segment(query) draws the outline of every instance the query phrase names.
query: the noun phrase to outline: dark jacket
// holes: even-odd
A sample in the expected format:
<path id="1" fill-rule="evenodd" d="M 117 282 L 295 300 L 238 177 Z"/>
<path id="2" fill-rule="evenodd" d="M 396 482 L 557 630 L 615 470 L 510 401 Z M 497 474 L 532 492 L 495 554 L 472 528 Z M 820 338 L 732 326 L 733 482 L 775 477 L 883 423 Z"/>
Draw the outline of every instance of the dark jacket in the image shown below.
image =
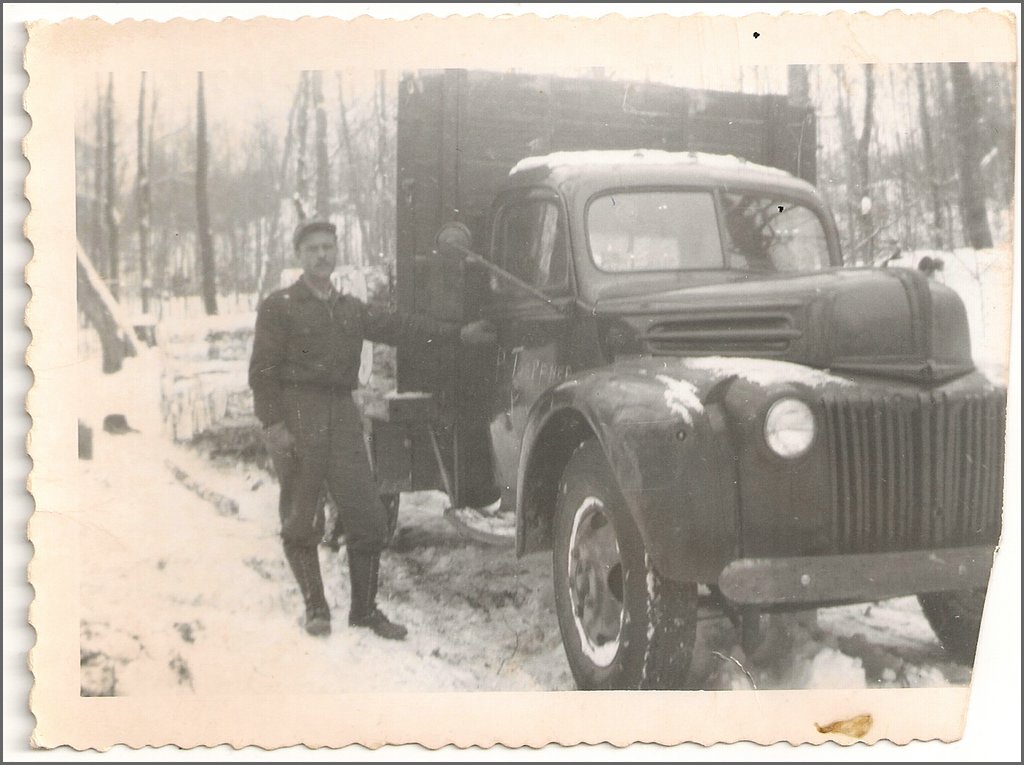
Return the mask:
<path id="1" fill-rule="evenodd" d="M 283 386 L 293 384 L 322 387 L 326 390 L 354 390 L 357 386 L 363 339 L 395 346 L 398 342 L 423 342 L 453 340 L 458 334 L 458 326 L 363 303 L 352 296 L 338 295 L 328 302 L 318 298 L 303 280 L 299 279 L 294 285 L 271 294 L 261 303 L 257 316 L 253 351 L 249 368 L 249 384 L 253 391 L 255 415 L 266 426 L 283 420 L 282 401 Z"/>

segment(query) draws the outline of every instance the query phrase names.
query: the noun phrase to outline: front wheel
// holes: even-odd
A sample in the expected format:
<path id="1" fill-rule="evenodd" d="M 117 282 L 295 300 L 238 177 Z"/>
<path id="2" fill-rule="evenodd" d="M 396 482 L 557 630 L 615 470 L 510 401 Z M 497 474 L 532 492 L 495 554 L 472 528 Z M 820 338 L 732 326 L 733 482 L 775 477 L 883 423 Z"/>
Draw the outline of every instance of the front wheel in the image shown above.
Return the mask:
<path id="1" fill-rule="evenodd" d="M 958 661 L 969 666 L 973 665 L 980 631 L 980 626 L 985 597 L 985 590 L 970 590 L 919 594 L 918 599 L 923 611 L 933 630 L 945 649 Z"/>
<path id="2" fill-rule="evenodd" d="M 553 563 L 556 608 L 563 643 L 576 684 L 581 689 L 677 689 L 685 687 L 696 633 L 697 591 L 695 583 L 678 583 L 662 577 L 654 567 L 634 521 L 617 488 L 599 443 L 590 439 L 575 450 L 563 474 L 555 510 Z"/>

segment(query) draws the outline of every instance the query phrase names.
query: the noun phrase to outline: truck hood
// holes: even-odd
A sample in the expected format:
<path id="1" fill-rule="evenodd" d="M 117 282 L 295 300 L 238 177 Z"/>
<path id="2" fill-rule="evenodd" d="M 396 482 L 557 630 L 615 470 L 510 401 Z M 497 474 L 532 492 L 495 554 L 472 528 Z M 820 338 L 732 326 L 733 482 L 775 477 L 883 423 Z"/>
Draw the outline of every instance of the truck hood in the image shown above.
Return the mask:
<path id="1" fill-rule="evenodd" d="M 836 269 L 812 274 L 754 277 L 732 282 L 683 288 L 652 294 L 625 296 L 601 300 L 595 307 L 607 351 L 614 356 L 630 353 L 679 356 L 743 356 L 786 360 L 821 369 L 901 378 L 924 384 L 940 383 L 973 370 L 968 325 L 963 303 L 953 291 L 910 269 Z"/>

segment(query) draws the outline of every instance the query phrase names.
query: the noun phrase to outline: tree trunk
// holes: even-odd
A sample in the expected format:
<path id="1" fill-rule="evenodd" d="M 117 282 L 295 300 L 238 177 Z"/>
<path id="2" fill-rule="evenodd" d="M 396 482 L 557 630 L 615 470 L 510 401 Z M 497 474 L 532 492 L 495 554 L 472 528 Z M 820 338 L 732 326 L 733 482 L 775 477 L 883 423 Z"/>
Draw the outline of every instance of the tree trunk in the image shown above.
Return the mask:
<path id="1" fill-rule="evenodd" d="M 908 197 L 912 196 L 908 192 L 908 185 L 907 154 L 902 135 L 902 128 L 897 124 L 895 131 L 896 151 L 895 161 L 899 178 L 899 203 L 898 208 L 899 240 L 905 247 L 913 244 L 912 217 L 909 213 Z M 895 112 L 896 106 L 902 102 L 897 92 L 895 76 L 897 65 L 889 65 L 888 70 L 888 75 L 890 95 L 890 102 Z"/>
<path id="2" fill-rule="evenodd" d="M 988 223 L 985 202 L 986 193 L 980 173 L 980 162 L 984 152 L 980 142 L 978 126 L 979 108 L 968 63 L 950 63 L 954 100 L 955 125 L 959 148 L 958 157 L 959 201 L 967 242 L 974 250 L 992 247 L 992 238 Z"/>
<path id="3" fill-rule="evenodd" d="M 1016 151 L 1016 132 L 1014 128 L 1014 120 L 1017 112 L 1014 101 L 1014 90 L 1015 78 L 1008 63 L 985 63 L 977 66 L 974 82 L 980 87 L 982 111 L 989 128 L 986 132 L 995 147 L 995 154 L 990 157 L 993 172 L 988 176 L 995 182 L 992 188 L 994 200 L 1000 208 L 1012 206 L 1014 197 L 1014 163 Z"/>
<path id="4" fill-rule="evenodd" d="M 113 91 L 113 75 L 111 72 L 108 76 L 105 123 L 106 142 L 105 157 L 105 196 L 104 215 L 107 237 L 107 281 L 112 295 L 117 299 L 119 294 L 119 281 L 120 277 L 118 224 L 116 210 L 116 142 Z"/>
<path id="5" fill-rule="evenodd" d="M 138 211 L 139 257 L 139 269 L 141 284 L 141 304 L 143 314 L 149 314 L 149 303 L 151 288 L 149 272 L 149 259 L 151 198 L 145 117 L 146 107 L 146 72 L 141 72 L 137 124 L 137 163 L 136 192 Z"/>
<path id="6" fill-rule="evenodd" d="M 330 209 L 330 166 L 327 145 L 327 117 L 324 101 L 322 82 L 322 72 L 314 71 L 311 75 L 311 82 L 312 98 L 315 115 L 315 144 L 317 162 L 316 175 L 315 213 L 317 219 L 325 220 L 329 217 Z"/>
<path id="7" fill-rule="evenodd" d="M 359 262 L 353 265 L 361 265 L 366 261 L 365 254 L 366 248 L 370 246 L 370 242 L 368 226 L 369 212 L 366 208 L 365 199 L 359 179 L 355 153 L 348 121 L 347 112 L 344 96 L 342 75 L 339 71 L 337 75 L 339 92 L 340 128 L 342 142 L 345 147 L 349 176 L 349 195 L 354 203 L 360 234 Z"/>
<path id="8" fill-rule="evenodd" d="M 197 110 L 196 114 L 197 126 L 196 179 L 197 238 L 202 297 L 206 315 L 214 315 L 218 314 L 213 245 L 212 240 L 207 183 L 208 165 L 208 152 L 206 130 L 206 117 L 203 72 L 197 74 Z"/>
<path id="9" fill-rule="evenodd" d="M 858 252 L 855 248 L 857 241 L 857 206 L 860 200 L 856 197 L 857 191 L 856 171 L 852 148 L 856 142 L 855 132 L 849 102 L 849 87 L 844 68 L 837 65 L 834 69 L 837 82 L 837 110 L 842 138 L 842 153 L 845 172 L 846 188 L 845 200 L 846 204 L 846 226 L 848 249 L 847 255 L 850 263 L 857 263 Z"/>
<path id="10" fill-rule="evenodd" d="M 788 93 L 789 99 L 794 105 L 803 106 L 807 106 L 810 101 L 810 88 L 807 65 L 794 64 L 787 67 L 788 83 Z"/>
<path id="11" fill-rule="evenodd" d="M 237 226 L 232 225 L 228 227 L 227 242 L 230 255 L 229 262 L 230 268 L 227 272 L 230 276 L 230 284 L 221 283 L 223 289 L 232 291 L 235 296 L 235 303 L 237 308 L 237 299 L 242 281 L 242 258 L 241 253 L 245 251 L 246 242 L 243 227 L 242 242 L 240 247 Z"/>
<path id="12" fill-rule="evenodd" d="M 272 193 L 275 207 L 260 225 L 260 236 L 262 257 L 257 266 L 256 277 L 256 295 L 260 297 L 275 288 L 280 278 L 280 274 L 290 254 L 290 245 L 281 242 L 281 217 L 278 205 L 284 191 L 288 186 L 288 169 L 290 165 L 292 148 L 295 138 L 297 116 L 302 100 L 301 77 L 300 85 L 297 89 L 290 108 L 285 136 L 284 147 L 280 157 L 280 164 L 275 164 Z M 271 142 L 265 133 L 261 138 L 260 149 L 265 157 L 273 156 L 274 152 L 270 150 Z"/>
<path id="13" fill-rule="evenodd" d="M 162 235 L 157 239 L 157 234 L 152 225 L 152 169 L 154 165 L 155 127 L 157 123 L 157 115 L 158 93 L 154 84 L 150 91 L 149 120 L 147 129 L 146 150 L 147 175 L 149 179 L 147 190 L 151 221 L 150 232 L 151 269 L 150 267 L 151 297 L 155 297 L 156 309 L 159 318 L 161 310 L 161 297 L 165 293 L 167 286 L 168 267 L 166 230 L 161 231 Z"/>
<path id="14" fill-rule="evenodd" d="M 870 150 L 874 120 L 875 84 L 873 64 L 864 64 L 865 88 L 864 115 L 861 134 L 857 144 L 857 177 L 860 230 L 860 239 L 859 246 L 863 249 L 865 263 L 873 262 L 875 245 L 874 218 L 872 213 L 873 201 L 870 194 Z"/>
<path id="15" fill-rule="evenodd" d="M 104 153 L 104 115 L 103 110 L 104 100 L 100 81 L 97 76 L 96 87 L 95 132 L 94 153 L 94 189 L 92 211 L 92 229 L 90 241 L 93 253 L 97 257 L 100 273 L 106 273 L 106 259 L 103 255 L 105 250 L 103 214 L 104 208 L 104 176 L 105 172 Z"/>
<path id="16" fill-rule="evenodd" d="M 926 74 L 931 73 L 931 83 L 929 93 L 933 107 L 931 114 L 933 127 L 941 126 L 932 133 L 936 151 L 935 155 L 937 178 L 940 184 L 944 226 L 944 237 L 948 247 L 962 246 L 965 241 L 958 205 L 954 204 L 957 195 L 954 190 L 958 180 L 957 161 L 958 163 L 959 139 L 954 130 L 955 118 L 948 67 L 942 64 L 926 68 Z"/>
<path id="17" fill-rule="evenodd" d="M 377 252 L 382 259 L 388 257 L 391 251 L 390 234 L 392 227 L 389 215 L 394 208 L 389 199 L 392 180 L 388 158 L 389 149 L 387 127 L 388 125 L 385 74 L 382 70 L 377 72 L 377 155 L 376 162 L 377 198 L 374 206 L 377 212 L 378 245 Z"/>
<path id="18" fill-rule="evenodd" d="M 945 249 L 944 226 L 941 193 L 941 185 L 935 157 L 935 152 L 931 129 L 931 118 L 929 114 L 926 84 L 923 65 L 916 62 L 915 69 L 917 87 L 919 119 L 921 131 L 925 170 L 929 193 L 929 198 L 932 214 L 932 246 L 936 249 Z"/>
<path id="19" fill-rule="evenodd" d="M 307 217 L 305 201 L 307 194 L 307 180 L 306 151 L 308 135 L 308 116 L 309 72 L 303 72 L 300 81 L 300 100 L 297 117 L 296 189 L 294 200 L 300 220 Z"/>
<path id="20" fill-rule="evenodd" d="M 99 335 L 102 352 L 103 373 L 113 373 L 121 370 L 125 356 L 135 356 L 137 352 L 132 328 L 123 316 L 116 300 L 106 287 L 103 280 L 79 244 L 76 251 L 77 271 L 77 301 L 80 309 Z"/>

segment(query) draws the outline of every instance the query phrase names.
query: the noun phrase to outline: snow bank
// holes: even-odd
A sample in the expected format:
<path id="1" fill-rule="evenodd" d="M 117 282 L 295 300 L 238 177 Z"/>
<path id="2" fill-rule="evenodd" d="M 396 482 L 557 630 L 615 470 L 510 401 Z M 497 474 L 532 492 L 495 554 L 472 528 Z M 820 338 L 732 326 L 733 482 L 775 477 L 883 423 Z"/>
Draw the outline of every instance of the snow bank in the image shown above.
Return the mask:
<path id="1" fill-rule="evenodd" d="M 320 551 L 328 598 L 335 615 L 335 634 L 323 641 L 305 635 L 301 627 L 302 601 L 285 563 L 276 527 L 276 486 L 269 482 L 246 486 L 241 475 L 222 475 L 208 463 L 190 463 L 187 455 L 165 441 L 140 434 L 102 435 L 96 461 L 82 463 L 82 683 L 85 694 L 149 695 L 156 693 L 333 693 L 349 691 L 452 690 L 478 685 L 471 672 L 431 655 L 414 639 L 400 649 L 364 630 L 347 629 L 343 624 L 348 602 L 345 556 Z M 163 465 L 165 460 L 182 461 L 218 488 L 235 482 L 245 499 L 238 518 L 224 518 L 177 483 Z M 404 620 L 403 609 L 387 605 L 389 579 L 380 588 L 385 609 Z M 385 561 L 385 578 L 393 564 Z"/>
<path id="2" fill-rule="evenodd" d="M 162 341 L 172 343 L 198 342 L 207 339 L 211 334 L 252 333 L 255 325 L 256 313 L 251 311 L 212 316 L 201 315 L 188 317 L 163 319 L 157 325 L 158 338 Z"/>
<path id="3" fill-rule="evenodd" d="M 866 688 L 867 684 L 862 660 L 845 654 L 835 649 L 825 647 L 817 653 L 806 667 L 806 675 L 800 687 L 811 689 L 835 689 Z"/>
<path id="4" fill-rule="evenodd" d="M 95 432 L 100 432 L 105 416 L 113 414 L 123 414 L 131 428 L 150 434 L 159 434 L 162 428 L 161 407 L 161 383 L 162 359 L 156 350 L 144 346 L 139 349 L 139 356 L 125 358 L 121 371 L 111 374 L 103 373 L 100 360 L 96 358 L 89 358 L 80 362 L 75 370 L 80 396 L 78 403 L 78 418 Z"/>
<path id="5" fill-rule="evenodd" d="M 248 384 L 248 361 L 251 355 L 256 314 L 248 310 L 214 316 L 201 315 L 166 319 L 157 325 L 157 337 L 163 368 L 160 380 L 161 400 L 160 407 L 167 434 L 176 441 L 187 441 L 214 427 L 228 417 L 252 417 L 252 399 Z"/>

